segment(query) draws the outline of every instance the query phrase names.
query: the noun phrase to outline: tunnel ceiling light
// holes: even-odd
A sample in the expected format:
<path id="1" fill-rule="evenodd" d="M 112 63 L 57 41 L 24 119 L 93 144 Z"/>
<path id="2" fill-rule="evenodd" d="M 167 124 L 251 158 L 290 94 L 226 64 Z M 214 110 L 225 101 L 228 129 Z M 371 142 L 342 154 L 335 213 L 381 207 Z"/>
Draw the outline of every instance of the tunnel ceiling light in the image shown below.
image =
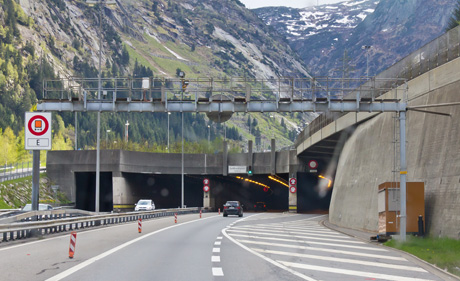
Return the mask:
<path id="1" fill-rule="evenodd" d="M 268 176 L 269 179 L 279 183 L 289 188 L 289 185 L 285 182 L 279 179 L 272 176 Z"/>
<path id="2" fill-rule="evenodd" d="M 248 182 L 261 186 L 265 188 L 270 188 L 270 186 L 268 186 L 259 182 L 252 180 L 251 180 L 247 178 L 239 177 L 241 176 L 236 176 L 235 178 Z"/>
<path id="3" fill-rule="evenodd" d="M 317 176 L 322 179 L 328 180 L 328 186 L 326 187 L 330 188 L 332 184 L 332 180 L 325 177 L 321 175 Z"/>

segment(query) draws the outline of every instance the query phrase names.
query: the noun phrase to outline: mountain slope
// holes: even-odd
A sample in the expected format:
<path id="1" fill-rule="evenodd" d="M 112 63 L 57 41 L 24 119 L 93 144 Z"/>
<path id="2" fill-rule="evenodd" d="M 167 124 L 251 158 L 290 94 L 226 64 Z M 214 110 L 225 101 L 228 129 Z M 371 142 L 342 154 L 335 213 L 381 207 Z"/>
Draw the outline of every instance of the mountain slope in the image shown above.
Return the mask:
<path id="1" fill-rule="evenodd" d="M 420 0 L 396 1 L 391 0 L 369 1 L 362 1 L 348 0 L 340 3 L 293 11 L 299 15 L 312 13 L 312 16 L 297 17 L 290 22 L 275 14 L 282 14 L 286 11 L 276 12 L 276 8 L 269 14 L 270 8 L 254 10 L 265 22 L 284 31 L 293 49 L 298 52 L 313 75 L 317 76 L 325 75 L 351 77 L 357 77 L 366 75 L 366 50 L 362 50 L 362 46 L 373 46 L 369 50 L 369 75 L 375 75 L 387 68 L 408 54 L 442 34 L 455 6 L 455 1 L 443 0 L 424 1 Z M 297 26 L 311 26 L 303 30 Z M 292 34 L 291 30 L 299 30 L 298 34 Z"/>
<path id="2" fill-rule="evenodd" d="M 178 70 L 186 71 L 188 78 L 241 76 L 267 79 L 278 76 L 305 77 L 309 75 L 296 54 L 281 37 L 237 0 L 218 1 L 214 0 L 199 1 L 195 0 L 148 0 L 144 1 L 117 1 L 115 5 L 108 5 L 103 8 L 104 15 L 102 23 L 102 64 L 103 76 L 136 76 L 175 77 Z M 41 62 L 50 63 L 59 77 L 78 76 L 96 78 L 99 52 L 99 5 L 91 6 L 80 0 L 52 0 L 36 1 L 20 0 L 19 4 L 32 23 L 19 26 L 21 45 L 27 42 L 35 49 L 34 64 L 40 66 Z M 144 113 L 137 116 L 133 113 L 104 114 L 102 118 L 102 130 L 111 130 L 112 138 L 122 139 L 125 121 L 130 120 L 130 139 L 139 143 L 167 144 L 167 115 L 158 113 L 149 115 Z M 257 118 L 261 137 L 268 144 L 268 137 L 262 131 L 270 125 L 274 126 L 279 146 L 292 145 L 293 133 L 312 118 L 308 115 L 276 115 L 277 122 L 272 122 L 267 114 L 254 114 L 252 118 Z M 95 142 L 94 116 L 90 114 L 79 114 L 78 129 L 79 147 L 93 146 Z M 185 136 L 190 142 L 208 138 L 207 119 L 190 114 L 185 120 L 187 130 Z M 246 124 L 247 116 L 234 116 L 226 125 L 229 133 L 235 128 L 239 134 L 228 134 L 238 140 L 240 134 L 246 139 L 255 139 L 254 133 L 248 134 L 249 128 Z M 171 114 L 170 131 L 173 140 L 180 137 L 179 117 Z M 225 135 L 225 130 L 219 124 L 212 124 L 211 139 Z M 66 124 L 74 124 L 74 116 L 69 113 L 60 113 Z M 40 89 L 35 89 L 37 96 L 41 97 Z"/>

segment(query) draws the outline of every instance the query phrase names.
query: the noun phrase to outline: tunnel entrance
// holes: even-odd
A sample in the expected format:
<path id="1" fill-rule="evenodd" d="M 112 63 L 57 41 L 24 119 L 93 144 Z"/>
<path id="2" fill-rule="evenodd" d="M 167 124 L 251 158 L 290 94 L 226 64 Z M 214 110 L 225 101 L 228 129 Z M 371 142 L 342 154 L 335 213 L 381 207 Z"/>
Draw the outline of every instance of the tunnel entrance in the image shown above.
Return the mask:
<path id="1" fill-rule="evenodd" d="M 75 172 L 76 190 L 76 208 L 89 211 L 95 211 L 96 172 Z M 99 204 L 100 212 L 109 212 L 113 210 L 113 195 L 112 172 L 100 172 L 100 197 Z"/>
<path id="2" fill-rule="evenodd" d="M 297 211 L 305 213 L 318 212 L 326 212 L 329 210 L 330 202 L 332 194 L 332 186 L 327 187 L 327 180 L 324 180 L 318 177 L 317 173 L 308 173 L 298 172 L 297 175 L 298 188 L 297 191 Z"/>

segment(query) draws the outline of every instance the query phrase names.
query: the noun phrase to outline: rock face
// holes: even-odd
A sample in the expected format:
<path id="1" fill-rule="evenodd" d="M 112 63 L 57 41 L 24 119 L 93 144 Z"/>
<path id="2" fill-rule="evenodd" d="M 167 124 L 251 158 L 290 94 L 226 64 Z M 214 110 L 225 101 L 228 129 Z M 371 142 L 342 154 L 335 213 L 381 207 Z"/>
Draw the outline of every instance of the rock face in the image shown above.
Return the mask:
<path id="1" fill-rule="evenodd" d="M 258 9 L 254 10 L 267 24 L 275 27 L 278 31 L 283 33 L 289 41 L 291 46 L 301 57 L 309 69 L 311 74 L 315 76 L 328 75 L 332 76 L 357 77 L 366 75 L 367 53 L 361 47 L 365 45 L 373 47 L 369 51 L 369 75 L 376 75 L 413 51 L 442 34 L 455 7 L 457 1 L 443 0 L 426 1 L 420 0 L 406 0 L 355 1 L 351 0 L 335 4 L 303 9 L 271 8 Z"/>
<path id="2" fill-rule="evenodd" d="M 455 121 L 460 119 L 460 106 L 429 109 L 437 112 L 450 113 L 451 117 L 442 116 L 411 111 L 407 113 L 406 133 L 407 139 L 407 181 L 425 182 L 425 219 L 427 234 L 435 236 L 446 236 L 460 240 L 460 179 L 460 123 Z M 346 143 L 341 154 L 336 175 L 329 216 L 333 223 L 353 228 L 378 231 L 378 185 L 387 181 L 399 181 L 399 174 L 392 174 L 399 162 L 398 149 L 395 156 L 393 142 L 394 138 L 399 139 L 399 134 L 394 135 L 395 123 L 395 113 L 383 113 L 360 125 Z M 408 82 L 410 106 L 460 102 L 458 91 L 460 84 L 458 73 L 460 67 L 460 57 Z"/>

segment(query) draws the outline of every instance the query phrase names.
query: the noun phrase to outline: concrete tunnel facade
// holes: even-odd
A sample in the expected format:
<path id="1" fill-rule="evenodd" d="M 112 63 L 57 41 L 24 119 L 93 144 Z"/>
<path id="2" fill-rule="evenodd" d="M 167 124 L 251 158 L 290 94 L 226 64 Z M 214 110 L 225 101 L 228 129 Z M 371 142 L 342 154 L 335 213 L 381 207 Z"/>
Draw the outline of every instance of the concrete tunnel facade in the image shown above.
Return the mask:
<path id="1" fill-rule="evenodd" d="M 208 207 L 216 211 L 228 200 L 240 200 L 249 208 L 257 201 L 268 201 L 273 209 L 297 211 L 298 202 L 300 202 L 300 211 L 313 207 L 327 209 L 329 202 L 329 198 L 315 198 L 310 190 L 317 184 L 317 177 L 305 173 L 304 161 L 298 158 L 295 150 L 278 152 L 223 154 L 184 154 L 185 194 L 185 205 L 196 207 Z M 100 211 L 132 210 L 134 203 L 143 198 L 155 199 L 157 208 L 174 208 L 180 206 L 181 192 L 181 154 L 157 153 L 150 153 L 116 150 L 101 150 Z M 53 183 L 57 185 L 79 209 L 94 210 L 95 202 L 95 171 L 96 151 L 49 151 L 47 158 L 47 172 Z M 235 177 L 242 176 L 248 178 L 246 174 L 230 174 L 228 166 L 246 166 L 251 162 L 254 174 L 250 179 L 272 186 L 268 193 Z M 301 180 L 298 185 L 298 192 L 292 194 L 287 187 L 267 179 L 270 174 L 276 174 L 286 182 L 293 176 Z M 202 181 L 205 177 L 211 179 L 211 191 L 204 194 Z M 297 193 L 306 198 L 297 198 Z"/>

